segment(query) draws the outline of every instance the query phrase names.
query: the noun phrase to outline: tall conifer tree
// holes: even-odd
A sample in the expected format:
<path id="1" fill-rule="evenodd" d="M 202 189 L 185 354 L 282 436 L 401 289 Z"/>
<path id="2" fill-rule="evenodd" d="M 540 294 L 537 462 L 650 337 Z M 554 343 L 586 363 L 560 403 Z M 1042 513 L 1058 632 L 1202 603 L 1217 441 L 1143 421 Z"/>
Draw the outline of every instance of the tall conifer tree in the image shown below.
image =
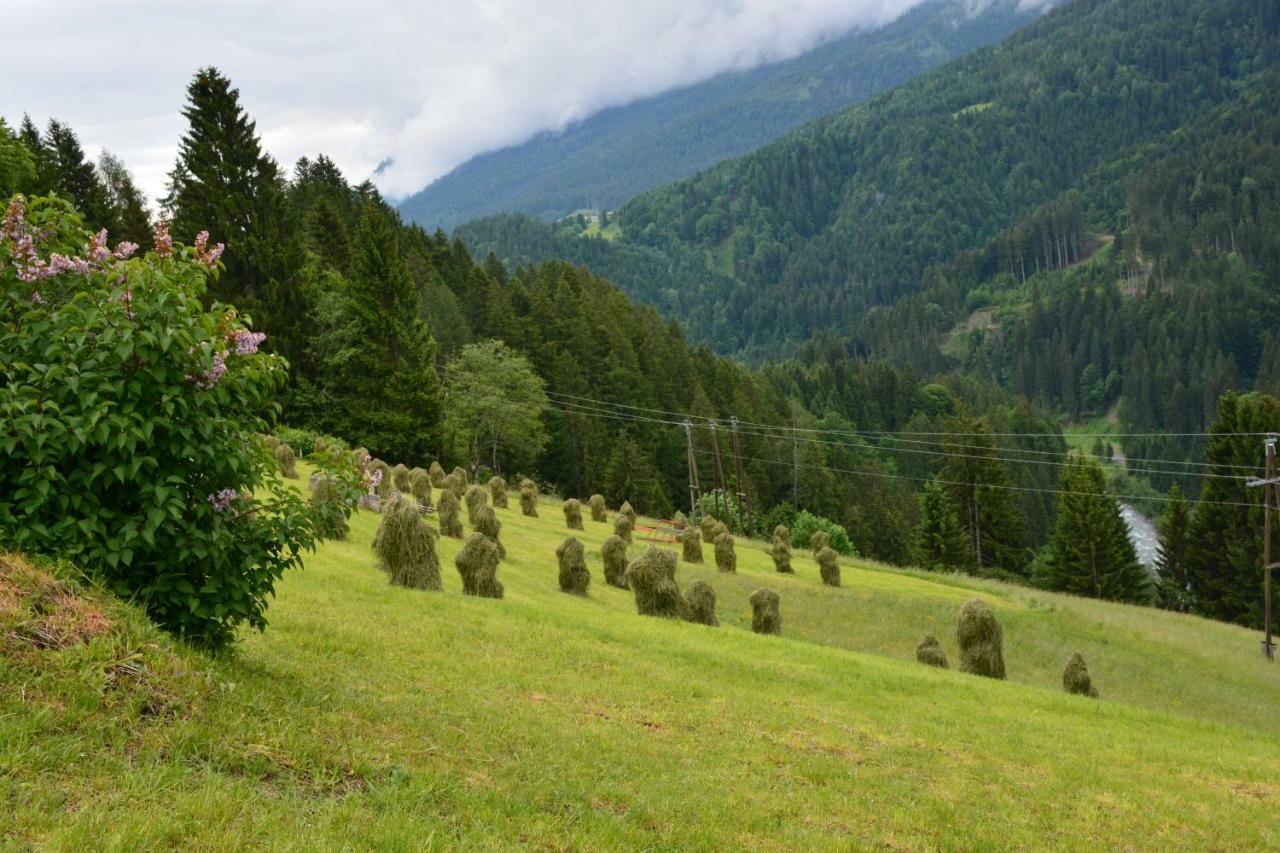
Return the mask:
<path id="1" fill-rule="evenodd" d="M 953 505 L 941 485 L 936 482 L 927 482 L 919 496 L 920 518 L 915 531 L 914 558 L 926 568 L 958 569 L 967 567 L 972 563 L 965 532 L 957 517 Z"/>
<path id="2" fill-rule="evenodd" d="M 1159 528 L 1159 546 L 1157 560 L 1157 569 L 1159 573 L 1158 599 L 1161 606 L 1171 610 L 1186 611 L 1191 607 L 1187 569 L 1187 540 L 1191 514 L 1178 484 L 1171 487 L 1165 513 Z"/>
<path id="3" fill-rule="evenodd" d="M 1026 565 L 1026 536 L 1024 523 L 1014 504 L 1011 477 L 997 457 L 994 443 L 984 420 L 975 419 L 954 421 L 954 432 L 964 434 L 955 441 L 943 443 L 947 458 L 938 478 L 944 483 L 967 535 L 974 565 L 980 570 L 987 566 L 1015 573 L 1024 573 Z"/>

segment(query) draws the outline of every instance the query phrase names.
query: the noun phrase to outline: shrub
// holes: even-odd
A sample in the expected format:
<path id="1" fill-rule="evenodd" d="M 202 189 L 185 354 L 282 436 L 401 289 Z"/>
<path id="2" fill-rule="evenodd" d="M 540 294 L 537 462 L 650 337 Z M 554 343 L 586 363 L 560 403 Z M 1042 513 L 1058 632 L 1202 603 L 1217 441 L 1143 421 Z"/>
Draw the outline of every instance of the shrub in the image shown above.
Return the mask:
<path id="1" fill-rule="evenodd" d="M 794 573 L 791 563 L 790 531 L 784 525 L 779 525 L 774 528 L 770 553 L 775 565 L 776 571 L 780 573 Z"/>
<path id="2" fill-rule="evenodd" d="M 1003 680 L 1006 674 L 1002 648 L 1002 628 L 988 605 L 980 599 L 972 599 L 963 606 L 959 615 L 957 631 L 957 641 L 960 648 L 960 671 Z"/>
<path id="3" fill-rule="evenodd" d="M 489 538 L 495 544 L 500 559 L 505 559 L 506 555 L 505 548 L 500 540 L 501 522 L 497 519 L 495 511 L 485 503 L 480 503 L 474 515 L 473 529 Z"/>
<path id="4" fill-rule="evenodd" d="M 615 518 L 614 527 L 614 534 L 629 544 L 632 542 L 632 531 L 633 523 L 629 517 L 621 513 Z"/>
<path id="5" fill-rule="evenodd" d="M 296 461 L 296 457 L 290 446 L 282 443 L 274 449 L 273 455 L 278 468 L 282 476 L 291 479 L 296 479 L 298 476 L 295 465 Z"/>
<path id="6" fill-rule="evenodd" d="M 1063 674 L 1063 685 L 1065 690 L 1070 693 L 1098 699 L 1098 692 L 1092 683 L 1085 661 L 1079 652 L 1075 652 L 1068 661 Z"/>
<path id="7" fill-rule="evenodd" d="M 685 605 L 683 615 L 686 621 L 712 626 L 719 626 L 716 610 L 716 593 L 710 585 L 701 580 L 695 580 L 689 587 L 685 595 Z"/>
<path id="8" fill-rule="evenodd" d="M 650 545 L 643 553 L 629 564 L 625 574 L 626 583 L 633 591 L 638 614 L 668 618 L 679 618 L 682 602 L 679 588 L 675 581 L 676 559 L 674 554 Z"/>
<path id="9" fill-rule="evenodd" d="M 442 489 L 450 491 L 461 501 L 465 496 L 467 488 L 465 478 L 459 476 L 457 469 L 446 476 L 443 481 Z"/>
<path id="10" fill-rule="evenodd" d="M 811 514 L 807 511 L 801 511 L 796 515 L 791 527 L 793 547 L 812 547 L 812 539 L 815 532 L 821 531 L 827 535 L 828 539 L 825 543 L 842 555 L 853 556 L 855 552 L 845 528 L 825 518 Z M 814 553 L 820 550 L 819 546 L 813 548 Z"/>
<path id="11" fill-rule="evenodd" d="M 749 531 L 747 507 L 741 503 L 737 495 L 730 492 L 722 492 L 717 494 L 713 492 L 702 495 L 698 504 L 698 508 L 702 516 L 710 515 L 724 524 L 727 529 L 745 531 Z"/>
<path id="12" fill-rule="evenodd" d="M 433 506 L 432 500 L 433 496 L 431 479 L 428 471 L 421 468 L 414 468 L 409 472 L 408 491 L 421 506 L 428 508 Z"/>
<path id="13" fill-rule="evenodd" d="M 599 494 L 593 494 L 589 500 L 589 504 L 592 520 L 595 522 L 606 523 L 608 519 L 607 516 L 607 510 L 604 497 Z"/>
<path id="14" fill-rule="evenodd" d="M 783 526 L 789 529 L 793 527 L 795 519 L 799 511 L 794 505 L 784 502 L 774 506 L 766 516 L 764 521 L 765 529 L 774 529 L 778 526 Z"/>
<path id="15" fill-rule="evenodd" d="M 394 485 L 390 466 L 385 462 L 379 459 L 373 459 L 369 464 L 369 470 L 373 473 L 374 481 L 374 487 L 378 495 L 385 501 L 389 498 Z"/>
<path id="16" fill-rule="evenodd" d="M 391 501 L 383 510 L 381 521 L 373 539 L 372 548 L 378 559 L 378 567 L 387 573 L 391 584 L 405 587 L 438 591 L 442 589 L 440 569 L 435 546 L 436 533 L 423 521 L 419 507 L 413 500 L 402 496 Z"/>
<path id="17" fill-rule="evenodd" d="M 781 635 L 780 597 L 777 592 L 767 588 L 762 588 L 757 590 L 750 596 L 749 601 L 753 608 L 752 629 L 755 633 Z"/>
<path id="18" fill-rule="evenodd" d="M 282 359 L 256 350 L 263 336 L 251 331 L 227 305 L 203 302 L 218 248 L 172 246 L 163 227 L 157 249 L 130 260 L 131 246 L 105 247 L 106 233 L 90 236 L 66 201 L 25 198 L 12 199 L 0 225 L 0 422 L 0 545 L 16 550 L 59 555 L 73 561 L 118 594 L 138 600 L 156 623 L 196 643 L 219 647 L 231 641 L 238 626 L 266 627 L 266 608 L 277 580 L 314 547 L 319 531 L 306 499 L 281 481 L 273 458 L 261 441 L 287 373 Z"/>
<path id="19" fill-rule="evenodd" d="M 736 555 L 733 536 L 726 531 L 718 534 L 715 541 L 715 557 L 718 571 L 736 573 Z"/>
<path id="20" fill-rule="evenodd" d="M 474 528 L 476 524 L 476 514 L 481 507 L 487 506 L 487 495 L 485 490 L 480 487 L 475 485 L 467 486 L 464 496 L 464 501 L 467 509 L 468 523 Z"/>
<path id="21" fill-rule="evenodd" d="M 918 645 L 916 653 L 917 661 L 924 664 L 945 669 L 949 667 L 945 653 L 933 634 L 926 634 L 922 642 Z"/>
<path id="22" fill-rule="evenodd" d="M 633 528 L 638 518 L 637 514 L 628 501 L 624 501 L 619 509 L 619 514 L 629 518 Z"/>
<path id="23" fill-rule="evenodd" d="M 818 551 L 815 558 L 819 566 L 820 574 L 823 583 L 828 586 L 841 587 L 841 570 L 839 565 L 837 552 L 832 548 L 828 546 Z"/>
<path id="24" fill-rule="evenodd" d="M 323 453 L 331 448 L 346 449 L 346 444 L 340 439 L 311 429 L 288 426 L 277 426 L 273 434 L 277 444 L 283 443 L 289 445 L 297 458 L 319 453 Z"/>
<path id="25" fill-rule="evenodd" d="M 701 536 L 697 528 L 688 525 L 681 534 L 682 551 L 684 561 L 693 564 L 700 564 L 704 562 Z"/>
<path id="26" fill-rule="evenodd" d="M 428 468 L 428 472 L 431 479 L 432 486 L 435 488 L 445 488 L 446 473 L 438 461 L 433 460 Z"/>
<path id="27" fill-rule="evenodd" d="M 507 508 L 508 504 L 507 482 L 501 477 L 495 475 L 489 479 L 488 486 L 492 505 L 496 508 Z"/>
<path id="28" fill-rule="evenodd" d="M 604 568 L 605 583 L 622 588 L 627 588 L 627 583 L 625 577 L 627 566 L 627 543 L 616 535 L 612 535 L 605 539 L 602 545 L 601 552 Z"/>
<path id="29" fill-rule="evenodd" d="M 391 473 L 393 483 L 395 489 L 403 494 L 410 494 L 409 471 L 408 467 L 401 463 L 393 467 Z"/>
<path id="30" fill-rule="evenodd" d="M 527 517 L 538 517 L 538 497 L 536 488 L 531 486 L 522 484 L 521 491 L 521 506 L 522 514 Z"/>
<path id="31" fill-rule="evenodd" d="M 586 566 L 583 544 L 571 535 L 556 550 L 559 566 L 559 583 L 562 591 L 586 597 L 590 582 L 590 575 Z"/>
<path id="32" fill-rule="evenodd" d="M 478 532 L 473 532 L 455 557 L 455 566 L 463 580 L 463 592 L 467 595 L 499 599 L 503 598 L 504 588 L 497 576 L 497 569 L 500 557 L 497 547 L 489 538 Z"/>
<path id="33" fill-rule="evenodd" d="M 452 491 L 445 489 L 440 492 L 437 508 L 438 523 L 441 535 L 453 538 L 461 539 L 463 535 L 463 528 L 460 516 L 461 507 L 457 497 Z"/>
<path id="34" fill-rule="evenodd" d="M 563 511 L 567 528 L 574 530 L 584 530 L 580 501 L 571 498 L 565 501 L 563 507 Z"/>
<path id="35" fill-rule="evenodd" d="M 688 517 L 681 511 L 677 510 L 674 514 L 672 521 L 676 530 L 682 532 L 688 525 Z"/>

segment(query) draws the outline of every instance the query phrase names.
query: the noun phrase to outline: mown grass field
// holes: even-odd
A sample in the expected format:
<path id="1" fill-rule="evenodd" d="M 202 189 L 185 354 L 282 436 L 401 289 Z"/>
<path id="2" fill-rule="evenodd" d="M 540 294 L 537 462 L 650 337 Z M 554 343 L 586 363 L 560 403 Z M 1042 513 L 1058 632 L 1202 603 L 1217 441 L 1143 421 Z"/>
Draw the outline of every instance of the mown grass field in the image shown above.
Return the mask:
<path id="1" fill-rule="evenodd" d="M 172 645 L 124 605 L 103 603 L 112 630 L 64 650 L 7 650 L 0 661 L 0 835 L 7 846 L 137 849 L 143 847 L 383 848 L 726 849 L 1117 847 L 1255 849 L 1280 846 L 1280 673 L 1261 661 L 1253 633 L 1203 620 L 966 580 L 846 563 L 843 589 L 822 588 L 812 559 L 797 553 L 795 578 L 777 576 L 766 554 L 741 543 L 736 577 L 680 563 L 679 582 L 707 579 L 719 593 L 720 629 L 638 617 L 629 593 L 603 584 L 597 548 L 610 528 L 585 522 L 592 587 L 588 600 L 558 592 L 554 549 L 566 534 L 558 503 L 545 502 L 538 520 L 522 518 L 515 500 L 500 516 L 509 557 L 499 571 L 507 593 L 502 601 L 465 598 L 451 560 L 460 542 L 442 540 L 445 593 L 393 589 L 374 567 L 369 545 L 378 515 L 357 515 L 349 541 L 328 544 L 282 584 L 265 635 L 247 634 L 235 653 L 215 659 Z M 954 614 L 974 594 L 989 601 L 1004 624 L 1010 682 L 996 682 L 915 664 L 914 647 L 926 630 L 936 633 L 955 665 Z M 765 584 L 781 592 L 784 636 L 764 637 L 750 633 L 748 593 Z M 1085 655 L 1103 700 L 1070 697 L 1060 690 L 1061 666 L 1076 649 Z"/>

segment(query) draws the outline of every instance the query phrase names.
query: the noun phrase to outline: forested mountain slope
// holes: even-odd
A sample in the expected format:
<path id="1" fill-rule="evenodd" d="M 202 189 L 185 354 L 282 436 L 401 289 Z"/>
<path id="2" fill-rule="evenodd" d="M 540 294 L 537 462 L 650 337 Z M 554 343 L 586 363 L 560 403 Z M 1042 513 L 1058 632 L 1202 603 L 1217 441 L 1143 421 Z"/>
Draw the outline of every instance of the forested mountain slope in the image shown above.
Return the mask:
<path id="1" fill-rule="evenodd" d="M 743 72 L 725 73 L 705 82 L 602 111 L 562 131 L 545 132 L 524 143 L 477 156 L 403 202 L 399 208 L 406 218 L 430 228 L 451 228 L 464 221 L 497 212 L 521 212 L 552 219 L 582 208 L 612 209 L 645 190 L 688 176 L 724 159 L 745 153 L 812 119 L 862 100 L 962 54 L 998 40 L 1040 14 L 1011 0 L 985 3 L 979 11 L 957 0 L 929 0 L 882 29 L 856 31 L 791 59 Z M 583 73 L 609 73 L 609 69 L 586 69 Z"/>
<path id="2" fill-rule="evenodd" d="M 622 239 L 579 249 L 551 231 L 511 219 L 477 223 L 462 232 L 471 245 L 516 262 L 550 252 L 585 262 L 684 322 L 691 336 L 724 351 L 760 357 L 808 337 L 821 328 L 852 328 L 876 305 L 891 304 L 919 290 L 926 270 L 974 250 L 1073 188 L 1082 190 L 1088 226 L 1112 232 L 1137 176 L 1149 169 L 1173 134 L 1252 90 L 1278 57 L 1280 12 L 1271 4 L 1198 0 L 1080 0 L 1053 12 L 994 47 L 980 50 L 862 104 L 817 121 L 756 152 L 633 200 L 621 209 Z"/>

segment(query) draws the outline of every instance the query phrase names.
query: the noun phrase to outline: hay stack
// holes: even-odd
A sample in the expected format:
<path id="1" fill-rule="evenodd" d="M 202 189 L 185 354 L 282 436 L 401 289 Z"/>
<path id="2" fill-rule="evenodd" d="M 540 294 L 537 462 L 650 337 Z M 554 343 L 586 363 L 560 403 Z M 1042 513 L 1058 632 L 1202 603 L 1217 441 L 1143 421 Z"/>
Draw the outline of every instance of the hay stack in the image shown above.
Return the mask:
<path id="1" fill-rule="evenodd" d="M 733 536 L 726 531 L 718 534 L 715 540 L 715 557 L 718 571 L 736 573 L 736 555 Z"/>
<path id="2" fill-rule="evenodd" d="M 433 506 L 432 500 L 433 496 L 432 484 L 429 472 L 421 468 L 414 468 L 409 471 L 408 490 L 421 507 L 428 508 Z"/>
<path id="3" fill-rule="evenodd" d="M 536 488 L 526 485 L 528 481 L 521 485 L 520 499 L 522 514 L 528 517 L 538 517 L 538 512 L 537 508 L 538 500 Z"/>
<path id="4" fill-rule="evenodd" d="M 328 449 L 326 442 L 323 438 L 318 437 L 314 439 L 313 446 L 313 453 L 317 455 L 322 454 Z"/>
<path id="5" fill-rule="evenodd" d="M 565 501 L 563 505 L 563 511 L 567 528 L 573 530 L 584 530 L 581 505 L 579 500 L 571 498 Z"/>
<path id="6" fill-rule="evenodd" d="M 673 525 L 677 531 L 682 532 L 689 524 L 687 516 L 681 511 L 677 510 L 672 518 Z"/>
<path id="7" fill-rule="evenodd" d="M 273 435 L 270 434 L 262 436 L 262 441 L 265 446 L 274 452 L 275 449 L 279 447 L 281 443 L 280 440 Z"/>
<path id="8" fill-rule="evenodd" d="M 476 522 L 476 514 L 480 507 L 487 506 L 487 494 L 485 490 L 480 487 L 475 485 L 468 486 L 464 494 L 464 500 L 467 508 L 468 522 L 474 529 Z"/>
<path id="9" fill-rule="evenodd" d="M 767 588 L 762 588 L 757 590 L 751 595 L 749 600 L 753 608 L 752 629 L 755 633 L 781 635 L 780 597 L 776 592 Z"/>
<path id="10" fill-rule="evenodd" d="M 384 509 L 380 523 L 372 542 L 372 548 L 378 559 L 378 567 L 387 573 L 391 584 L 405 587 L 438 591 L 442 589 L 440 569 L 435 547 L 436 534 L 423 520 L 417 504 L 411 498 L 401 497 L 389 503 Z"/>
<path id="11" fill-rule="evenodd" d="M 811 535 L 810 542 L 810 546 L 815 558 L 822 549 L 830 546 L 830 535 L 825 531 L 821 530 L 817 530 Z"/>
<path id="12" fill-rule="evenodd" d="M 506 481 L 502 477 L 494 475 L 488 482 L 488 487 L 492 506 L 496 508 L 508 508 L 508 490 Z"/>
<path id="13" fill-rule="evenodd" d="M 429 467 L 428 471 L 432 484 L 434 488 L 443 488 L 445 483 L 446 475 L 445 471 L 438 461 L 433 460 Z"/>
<path id="14" fill-rule="evenodd" d="M 625 577 L 627 567 L 627 543 L 616 535 L 612 535 L 604 540 L 601 550 L 606 583 L 624 589 L 628 587 Z"/>
<path id="15" fill-rule="evenodd" d="M 369 470 L 371 474 L 374 472 L 380 472 L 380 478 L 376 490 L 377 495 L 384 500 L 389 499 L 394 486 L 391 467 L 385 462 L 379 459 L 372 459 L 369 464 Z"/>
<path id="16" fill-rule="evenodd" d="M 334 479 L 327 475 L 321 474 L 311 483 L 311 506 L 317 518 L 317 526 L 322 537 L 326 539 L 345 540 L 349 532 L 347 507 L 344 506 Z"/>
<path id="17" fill-rule="evenodd" d="M 496 576 L 499 559 L 499 553 L 493 542 L 481 533 L 475 531 L 468 539 L 455 558 L 455 566 L 462 578 L 464 594 L 475 596 L 502 599 L 504 590 L 503 586 Z"/>
<path id="18" fill-rule="evenodd" d="M 630 545 L 632 541 L 632 533 L 633 523 L 630 517 L 620 513 L 616 518 L 614 524 L 614 534 Z"/>
<path id="19" fill-rule="evenodd" d="M 559 580 L 561 591 L 586 597 L 590 582 L 590 575 L 586 566 L 583 545 L 574 536 L 569 536 L 556 550 L 559 566 Z"/>
<path id="20" fill-rule="evenodd" d="M 786 526 L 778 525 L 773 532 L 770 554 L 775 564 L 776 571 L 780 573 L 794 573 L 791 563 L 791 557 L 790 532 Z"/>
<path id="21" fill-rule="evenodd" d="M 485 503 L 481 503 L 477 507 L 472 525 L 473 529 L 492 541 L 497 549 L 500 559 L 505 559 L 507 553 L 500 539 L 502 523 L 497 519 L 495 511 Z"/>
<path id="22" fill-rule="evenodd" d="M 468 485 L 470 485 L 470 479 L 466 469 L 460 466 L 456 466 L 450 473 L 458 476 L 462 481 L 464 488 Z"/>
<path id="23" fill-rule="evenodd" d="M 841 572 L 836 551 L 827 545 L 817 552 L 816 557 L 819 567 L 822 580 L 825 585 L 836 587 L 841 587 Z"/>
<path id="24" fill-rule="evenodd" d="M 719 532 L 720 522 L 710 515 L 703 515 L 701 522 L 701 531 L 702 541 L 709 544 L 713 544 Z"/>
<path id="25" fill-rule="evenodd" d="M 960 611 L 957 629 L 957 641 L 960 648 L 960 671 L 991 678 L 1004 679 L 1006 674 L 1002 648 L 1002 628 L 988 605 L 980 599 L 973 599 L 965 604 Z"/>
<path id="26" fill-rule="evenodd" d="M 460 501 L 464 499 L 467 487 L 464 478 L 460 477 L 455 470 L 446 476 L 443 481 L 442 490 L 447 490 L 453 493 L 456 498 Z"/>
<path id="27" fill-rule="evenodd" d="M 463 538 L 463 528 L 460 516 L 460 504 L 455 494 L 450 489 L 443 489 L 440 494 L 437 509 L 439 529 L 441 535 L 459 539 Z"/>
<path id="28" fill-rule="evenodd" d="M 676 559 L 674 554 L 651 545 L 643 553 L 629 564 L 625 574 L 625 580 L 634 593 L 637 612 L 641 615 L 647 615 L 668 618 L 679 618 L 682 600 L 679 588 L 675 581 Z"/>
<path id="29" fill-rule="evenodd" d="M 695 580 L 689 587 L 685 595 L 685 605 L 683 614 L 686 621 L 715 627 L 719 625 L 716 610 L 716 594 L 713 588 L 702 580 Z"/>
<path id="30" fill-rule="evenodd" d="M 591 516 L 593 522 L 606 523 L 608 519 L 606 505 L 604 497 L 599 494 L 593 494 L 589 499 L 589 504 Z"/>
<path id="31" fill-rule="evenodd" d="M 288 444 L 280 443 L 273 450 L 273 456 L 277 466 L 282 476 L 291 479 L 296 479 L 298 475 L 295 468 L 296 458 L 292 449 Z"/>
<path id="32" fill-rule="evenodd" d="M 401 463 L 396 465 L 392 469 L 392 477 L 394 488 L 404 494 L 410 494 L 409 474 L 410 472 L 408 467 Z"/>
<path id="33" fill-rule="evenodd" d="M 701 537 L 698 529 L 690 525 L 681 532 L 681 539 L 684 561 L 689 563 L 700 564 L 704 562 Z"/>
<path id="34" fill-rule="evenodd" d="M 1098 699 L 1098 692 L 1092 683 L 1085 661 L 1079 652 L 1075 652 L 1068 661 L 1063 674 L 1063 685 L 1065 690 L 1070 693 Z"/>
<path id="35" fill-rule="evenodd" d="M 624 501 L 619 510 L 619 514 L 627 516 L 630 520 L 634 528 L 638 518 L 637 514 L 628 501 Z"/>
<path id="36" fill-rule="evenodd" d="M 918 646 L 916 653 L 917 661 L 927 665 L 945 669 L 949 666 L 945 653 L 933 634 L 926 634 L 922 641 Z"/>

